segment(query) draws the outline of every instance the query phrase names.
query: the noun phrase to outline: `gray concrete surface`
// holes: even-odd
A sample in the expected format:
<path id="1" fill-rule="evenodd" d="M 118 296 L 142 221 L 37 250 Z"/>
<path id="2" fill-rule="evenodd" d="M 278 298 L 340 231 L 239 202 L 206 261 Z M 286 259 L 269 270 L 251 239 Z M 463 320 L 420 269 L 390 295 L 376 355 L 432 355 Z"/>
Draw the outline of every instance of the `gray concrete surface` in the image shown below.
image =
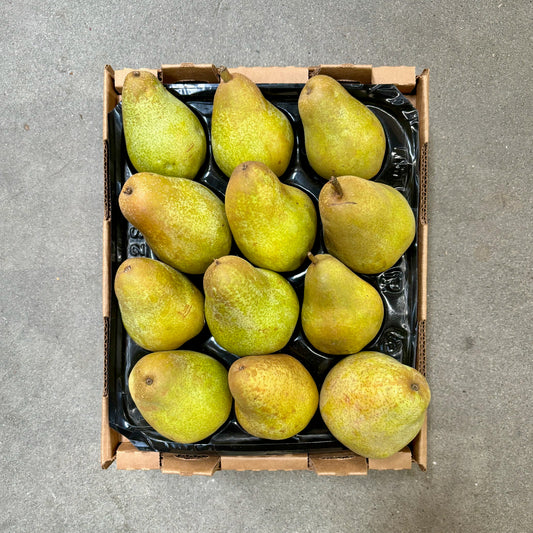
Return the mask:
<path id="1" fill-rule="evenodd" d="M 410 531 L 469 532 L 528 531 L 532 522 L 531 477 L 531 345 L 531 184 L 532 99 L 531 86 L 531 1 L 480 2 L 338 1 L 330 5 L 312 0 L 277 3 L 200 0 L 193 2 L 17 2 L 5 0 L 0 10 L 1 90 L 0 340 L 2 348 L 0 375 L 0 532 L 47 531 L 182 531 L 406 532 Z M 102 385 L 101 254 L 102 186 L 101 108 L 103 67 L 151 67 L 184 61 L 244 65 L 307 65 L 350 62 L 431 68 L 430 105 L 431 115 L 428 376 L 434 394 L 429 414 L 429 471 L 372 472 L 365 478 L 320 478 L 310 472 L 218 473 L 212 478 L 184 478 L 153 472 L 99 470 L 100 404 Z"/>

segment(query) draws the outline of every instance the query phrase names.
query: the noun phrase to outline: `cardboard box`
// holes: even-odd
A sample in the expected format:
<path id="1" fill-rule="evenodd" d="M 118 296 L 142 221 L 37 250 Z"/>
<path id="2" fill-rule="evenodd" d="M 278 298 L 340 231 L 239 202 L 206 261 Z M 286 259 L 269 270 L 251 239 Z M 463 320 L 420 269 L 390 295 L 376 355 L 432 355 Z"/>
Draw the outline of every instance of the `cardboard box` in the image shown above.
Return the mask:
<path id="1" fill-rule="evenodd" d="M 109 144 L 107 115 L 119 103 L 123 81 L 130 69 L 114 71 L 109 65 L 104 68 L 104 119 L 103 123 L 104 165 L 103 281 L 104 353 L 104 386 L 102 406 L 101 466 L 106 469 L 116 459 L 117 468 L 128 470 L 160 470 L 164 473 L 175 473 L 183 475 L 211 475 L 218 470 L 311 470 L 320 475 L 364 475 L 369 470 L 396 470 L 409 469 L 414 461 L 424 471 L 427 466 L 427 421 L 412 443 L 390 458 L 378 460 L 366 459 L 351 452 L 317 452 L 268 455 L 220 455 L 212 453 L 198 455 L 141 451 L 109 426 L 108 374 L 111 296 L 112 285 L 111 272 L 111 206 L 109 200 Z M 416 75 L 414 67 L 373 67 L 369 65 L 324 65 L 306 68 L 298 67 L 274 67 L 230 68 L 246 75 L 256 83 L 305 83 L 309 77 L 320 72 L 341 81 L 354 81 L 366 84 L 395 84 L 418 110 L 420 151 L 419 172 L 420 188 L 418 227 L 418 288 L 416 369 L 426 375 L 426 363 L 427 237 L 427 183 L 429 122 L 428 108 L 429 71 L 425 69 L 420 75 Z M 164 65 L 159 69 L 148 69 L 166 84 L 187 81 L 218 83 L 218 74 L 212 66 L 183 63 L 178 65 Z"/>

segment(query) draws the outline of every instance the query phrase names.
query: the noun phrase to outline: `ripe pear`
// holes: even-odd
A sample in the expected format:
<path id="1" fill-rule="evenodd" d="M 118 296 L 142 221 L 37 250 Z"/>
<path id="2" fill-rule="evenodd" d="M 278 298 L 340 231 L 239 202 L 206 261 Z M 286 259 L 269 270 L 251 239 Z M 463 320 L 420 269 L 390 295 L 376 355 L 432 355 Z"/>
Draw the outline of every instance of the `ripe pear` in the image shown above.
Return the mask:
<path id="1" fill-rule="evenodd" d="M 347 357 L 334 366 L 325 378 L 320 394 L 320 410 L 323 420 L 330 431 L 341 443 L 354 452 L 367 458 L 385 458 L 399 451 L 412 441 L 422 427 L 431 395 L 429 387 L 424 376 L 413 368 L 402 364 L 390 356 L 377 352 L 361 352 Z"/>
<path id="2" fill-rule="evenodd" d="M 344 355 L 356 353 L 363 349 L 379 332 L 384 316 L 384 309 L 382 299 L 375 288 L 355 274 L 341 262 L 329 254 L 320 254 L 315 256 L 308 254 L 312 262 L 306 273 L 302 309 L 302 325 L 305 335 L 314 347 L 325 353 L 335 355 Z"/>
<path id="3" fill-rule="evenodd" d="M 371 110 L 348 93 L 342 85 L 331 77 L 323 75 L 317 75 L 309 79 L 299 96 L 298 107 L 304 130 L 306 152 L 308 161 L 317 174 L 328 180 L 331 176 L 356 175 L 369 180 L 379 172 L 384 158 L 386 147 L 386 138 L 381 122 Z"/>
<path id="4" fill-rule="evenodd" d="M 213 154 L 215 161 L 224 174 L 229 178 L 237 165 L 247 161 L 260 161 L 267 165 L 277 176 L 281 176 L 289 166 L 294 144 L 294 136 L 290 122 L 285 115 L 264 97 L 257 85 L 244 75 L 237 73 L 231 74 L 224 66 L 219 71 L 221 80 L 214 97 L 211 130 Z"/>
<path id="5" fill-rule="evenodd" d="M 393 266 L 413 242 L 416 231 L 416 221 L 410 205 L 401 193 L 388 185 L 363 179 L 355 176 L 343 176 L 329 180 L 321 190 L 319 198 L 319 207 L 323 228 L 324 239 L 327 251 L 357 273 L 374 274 L 382 272 Z"/>
<path id="6" fill-rule="evenodd" d="M 139 360 L 130 373 L 128 383 L 131 396 L 135 404 L 148 424 L 167 439 L 181 443 L 193 443 L 205 439 L 221 427 L 228 418 L 231 410 L 232 400 L 227 381 L 227 371 L 222 364 L 213 358 L 204 354 L 192 351 L 165 351 L 150 353 Z"/>
<path id="7" fill-rule="evenodd" d="M 277 177 L 263 162 L 246 162 L 237 166 L 231 176 L 226 190 L 225 203 L 226 213 L 232 234 L 239 248 L 248 260 L 257 266 L 279 272 L 286 272 L 298 268 L 303 262 L 315 239 L 317 225 L 316 212 L 312 201 L 308 195 L 298 188 L 283 184 Z"/>
<path id="8" fill-rule="evenodd" d="M 229 370 L 228 380 L 231 393 L 235 400 L 235 411 L 238 422 L 251 435 L 264 439 L 277 440 L 290 438 L 304 429 L 308 424 L 317 410 L 319 397 L 318 389 L 312 377 L 303 365 L 293 357 L 285 354 L 274 354 L 245 357 L 234 362 Z"/>
<path id="9" fill-rule="evenodd" d="M 299 313 L 299 303 L 296 293 L 287 280 L 277 273 L 265 269 L 255 268 L 247 261 L 237 256 L 226 256 L 214 261 L 205 272 L 203 283 L 205 296 L 205 311 L 206 321 L 213 336 L 220 346 L 239 357 L 269 353 L 280 350 L 287 344 L 296 325 Z"/>
<path id="10" fill-rule="evenodd" d="M 118 302 L 124 327 L 132 339 L 140 346 L 148 351 L 174 350 L 198 334 L 202 330 L 204 323 L 204 299 L 202 294 L 184 275 L 165 264 L 148 258 L 129 258 L 119 266 L 115 278 L 114 289 Z"/>
<path id="11" fill-rule="evenodd" d="M 167 177 L 151 173 L 139 173 L 130 177 L 124 185 L 119 197 L 119 206 L 126 219 L 142 233 L 146 241 L 158 258 L 182 272 L 190 274 L 202 274 L 213 260 L 230 252 L 232 239 L 222 201 L 206 187 L 199 183 L 187 179 Z"/>
<path id="12" fill-rule="evenodd" d="M 122 107 L 123 125 L 127 151 L 133 165 L 138 172 L 153 172 L 165 175 L 193 179 L 204 162 L 206 154 L 206 141 L 204 129 L 195 114 L 182 102 L 170 93 L 154 75 L 145 71 L 132 71 L 125 77 L 122 93 Z"/>

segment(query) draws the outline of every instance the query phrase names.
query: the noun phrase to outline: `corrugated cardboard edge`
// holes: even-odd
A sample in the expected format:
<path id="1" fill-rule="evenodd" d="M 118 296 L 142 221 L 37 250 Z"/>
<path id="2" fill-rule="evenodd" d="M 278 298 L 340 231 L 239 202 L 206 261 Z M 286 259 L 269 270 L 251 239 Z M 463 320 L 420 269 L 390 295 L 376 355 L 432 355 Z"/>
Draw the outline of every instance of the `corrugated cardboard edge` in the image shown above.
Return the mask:
<path id="1" fill-rule="evenodd" d="M 421 75 L 417 77 L 416 96 L 416 105 L 419 115 L 420 161 L 420 187 L 418 233 L 418 332 L 416 369 L 426 376 L 426 360 L 427 356 L 426 347 L 427 293 L 427 267 L 428 235 L 428 208 L 427 204 L 428 198 L 428 164 L 429 130 L 429 69 L 424 69 Z M 423 471 L 427 471 L 427 413 L 424 425 L 412 444 L 413 458 Z"/>
<path id="2" fill-rule="evenodd" d="M 110 254 L 111 248 L 111 218 L 108 181 L 107 113 L 118 103 L 124 78 L 132 69 L 123 69 L 115 72 L 110 66 L 106 66 L 104 73 L 104 193 L 105 198 L 103 280 L 104 348 L 104 395 L 102 405 L 102 467 L 107 468 L 116 456 L 118 469 L 159 469 L 166 473 L 211 475 L 217 470 L 313 470 L 319 475 L 365 475 L 369 469 L 391 469 L 396 470 L 410 468 L 413 458 L 424 471 L 427 467 L 427 417 L 422 429 L 412 443 L 413 452 L 407 447 L 390 458 L 379 460 L 366 459 L 349 452 L 338 454 L 324 453 L 292 454 L 261 456 L 220 456 L 214 455 L 196 456 L 140 451 L 108 426 L 107 362 L 109 354 L 109 329 L 111 270 Z M 292 67 L 239 67 L 230 69 L 248 75 L 255 83 L 303 83 L 315 74 L 327 74 L 341 81 L 354 81 L 362 83 L 393 83 L 404 93 L 412 92 L 416 87 L 416 95 L 407 96 L 417 107 L 419 114 L 419 130 L 421 149 L 420 173 L 421 185 L 419 228 L 419 326 L 417 368 L 425 375 L 425 337 L 427 285 L 427 161 L 429 127 L 428 102 L 429 72 L 426 68 L 419 77 L 414 78 L 415 67 L 373 67 L 369 65 L 322 65 L 308 68 Z M 196 65 L 189 62 L 176 65 L 164 65 L 159 69 L 135 69 L 150 71 L 166 83 L 185 81 L 217 82 L 219 77 L 212 65 Z"/>
<path id="3" fill-rule="evenodd" d="M 104 69 L 103 108 L 103 142 L 104 164 L 104 204 L 102 278 L 102 307 L 104 327 L 104 357 L 103 380 L 104 386 L 102 404 L 101 449 L 101 468 L 108 468 L 115 458 L 115 452 L 120 441 L 120 435 L 109 427 L 108 375 L 109 344 L 110 326 L 110 311 L 111 243 L 111 212 L 109 182 L 108 137 L 108 130 L 107 115 L 116 105 L 118 101 L 118 96 L 114 88 L 114 70 L 107 64 Z"/>

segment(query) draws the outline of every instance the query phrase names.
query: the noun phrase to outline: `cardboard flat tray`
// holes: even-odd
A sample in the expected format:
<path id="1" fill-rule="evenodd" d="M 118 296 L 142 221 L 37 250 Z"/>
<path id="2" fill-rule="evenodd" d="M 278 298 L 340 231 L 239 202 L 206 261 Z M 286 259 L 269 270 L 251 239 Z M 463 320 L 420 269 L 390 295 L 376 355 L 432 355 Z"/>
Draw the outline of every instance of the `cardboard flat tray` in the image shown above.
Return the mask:
<path id="1" fill-rule="evenodd" d="M 407 468 L 414 459 L 424 470 L 426 465 L 426 425 L 409 447 L 391 458 L 381 461 L 366 460 L 341 448 L 326 432 L 313 426 L 311 433 L 279 447 L 267 442 L 263 444 L 245 439 L 245 446 L 234 446 L 242 437 L 242 432 L 228 430 L 218 442 L 186 447 L 158 440 L 157 433 L 147 427 L 147 434 L 134 431 L 142 428 L 142 420 L 135 420 L 134 405 L 119 405 L 128 399 L 121 388 L 131 366 L 142 354 L 129 343 L 117 346 L 117 333 L 122 338 L 123 333 L 117 325 L 116 306 L 111 291 L 114 270 L 125 254 L 139 255 L 138 235 L 125 232 L 124 244 L 117 246 L 120 212 L 113 211 L 113 201 L 121 185 L 116 178 L 124 180 L 134 169 L 129 168 L 124 154 L 120 155 L 121 145 L 115 126 L 121 117 L 116 115 L 123 81 L 129 69 L 115 72 L 107 66 L 104 73 L 104 120 L 105 192 L 103 304 L 105 333 L 105 354 L 102 441 L 102 467 L 108 466 L 116 456 L 118 468 L 136 469 L 159 468 L 164 472 L 195 473 L 212 473 L 219 468 L 236 470 L 311 469 L 322 474 L 366 473 L 367 468 Z M 415 152 L 419 159 L 416 194 L 410 201 L 418 216 L 417 252 L 409 260 L 416 263 L 406 273 L 416 277 L 409 286 L 416 289 L 414 296 L 407 291 L 404 298 L 413 309 L 410 341 L 414 348 L 400 351 L 410 353 L 411 358 L 403 361 L 425 372 L 425 323 L 427 228 L 426 184 L 427 180 L 427 105 L 428 71 L 416 77 L 414 67 L 380 67 L 342 65 L 305 68 L 297 67 L 230 69 L 242 72 L 258 83 L 268 83 L 274 99 L 278 93 L 290 100 L 290 89 L 299 89 L 294 84 L 305 83 L 309 76 L 319 71 L 346 82 L 359 82 L 365 84 L 394 83 L 417 108 L 419 120 L 414 129 L 420 141 Z M 208 103 L 218 79 L 216 72 L 210 65 L 183 64 L 152 70 L 169 87 L 182 95 L 202 93 Z M 213 179 L 214 168 L 206 168 L 207 185 L 217 186 Z M 210 115 L 201 98 L 196 110 Z M 348 83 L 360 99 L 363 95 L 356 84 Z M 118 432 L 109 426 L 110 389 L 111 391 L 112 425 Z M 127 352 L 125 359 L 117 356 L 117 349 Z M 232 361 L 224 360 L 224 354 L 217 354 L 228 366 Z M 117 412 L 127 414 L 117 421 Z M 137 447 L 133 446 L 126 437 L 132 437 Z M 295 114 L 289 103 L 286 112 Z M 107 116 L 114 111 L 115 122 Z M 398 94 L 397 100 L 406 100 L 395 89 Z M 385 95 L 394 99 L 394 91 Z M 325 370 L 333 364 L 326 361 Z M 386 89 L 372 87 L 375 92 Z M 140 255 L 150 255 L 150 250 L 146 251 Z M 140 451 L 149 448 L 156 451 Z M 403 110 L 407 115 L 408 105 Z"/>

